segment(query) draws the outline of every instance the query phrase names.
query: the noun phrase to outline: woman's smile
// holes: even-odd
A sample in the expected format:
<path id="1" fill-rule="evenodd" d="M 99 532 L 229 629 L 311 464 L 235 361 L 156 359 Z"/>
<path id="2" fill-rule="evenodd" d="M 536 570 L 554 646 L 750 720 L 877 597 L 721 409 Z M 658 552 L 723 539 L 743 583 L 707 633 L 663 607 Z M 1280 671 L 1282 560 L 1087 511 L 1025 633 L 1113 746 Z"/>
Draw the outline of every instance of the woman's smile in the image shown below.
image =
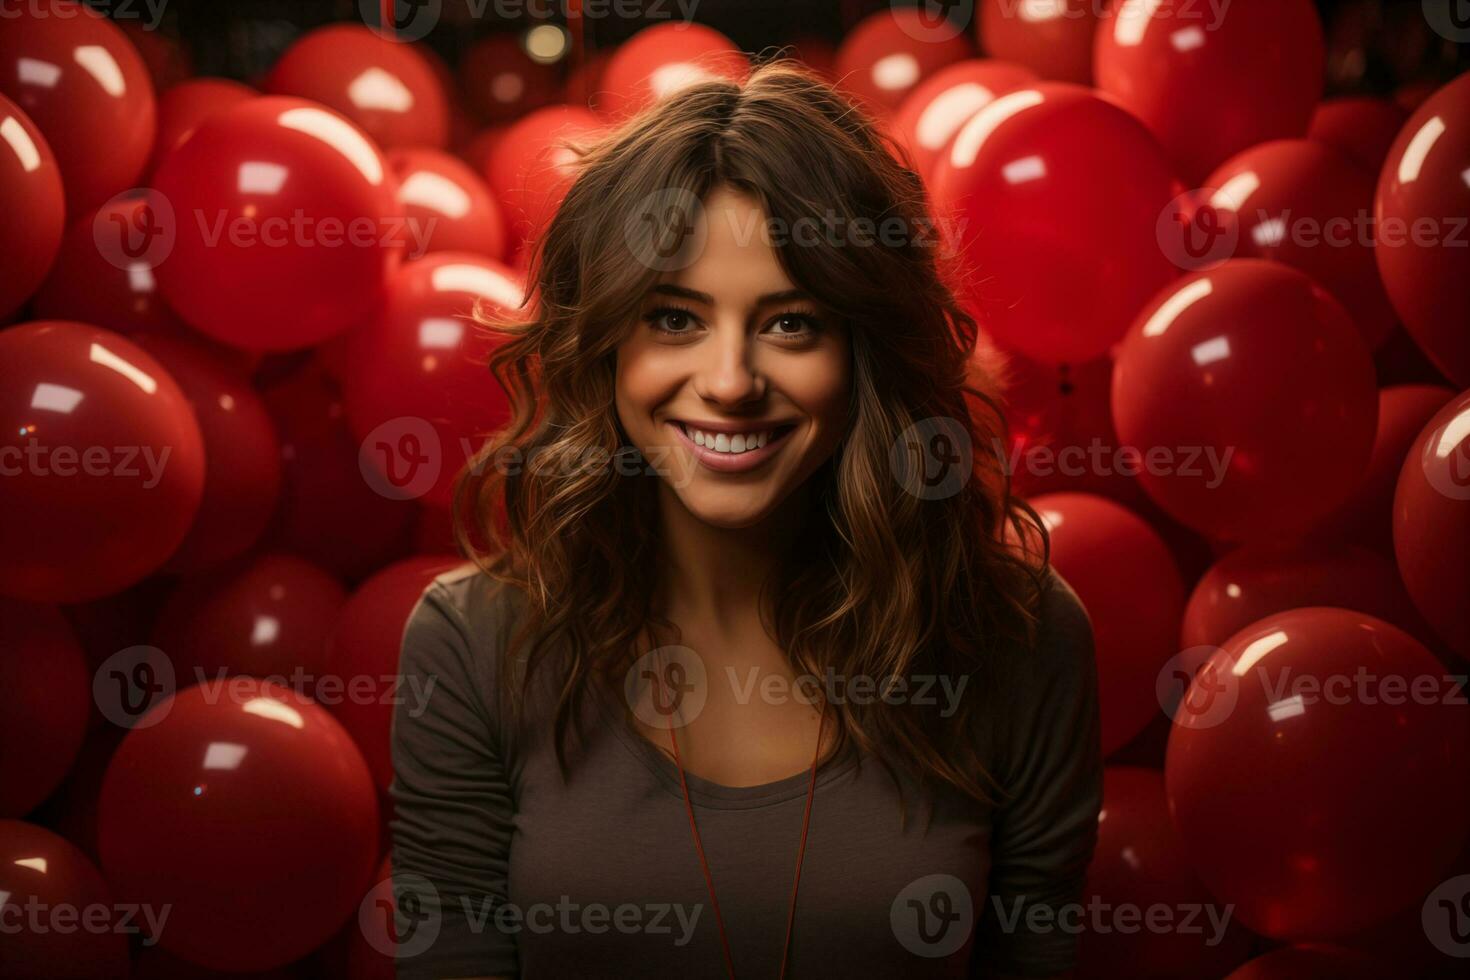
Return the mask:
<path id="1" fill-rule="evenodd" d="M 676 434 L 681 445 L 702 465 L 717 472 L 745 472 L 761 466 L 782 450 L 788 441 L 788 437 L 796 428 L 796 424 L 787 422 L 742 422 L 724 423 L 689 421 L 674 419 L 668 423 Z"/>

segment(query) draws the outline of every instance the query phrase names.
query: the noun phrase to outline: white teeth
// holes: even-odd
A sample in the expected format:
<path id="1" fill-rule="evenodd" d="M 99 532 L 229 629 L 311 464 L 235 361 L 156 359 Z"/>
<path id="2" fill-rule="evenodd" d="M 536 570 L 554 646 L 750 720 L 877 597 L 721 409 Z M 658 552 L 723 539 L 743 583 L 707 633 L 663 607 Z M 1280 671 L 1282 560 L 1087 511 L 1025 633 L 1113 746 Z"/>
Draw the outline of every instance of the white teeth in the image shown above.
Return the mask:
<path id="1" fill-rule="evenodd" d="M 694 444 L 721 453 L 736 454 L 750 451 L 766 446 L 771 436 L 771 431 L 734 434 L 718 433 L 708 433 L 685 425 L 684 430 Z"/>

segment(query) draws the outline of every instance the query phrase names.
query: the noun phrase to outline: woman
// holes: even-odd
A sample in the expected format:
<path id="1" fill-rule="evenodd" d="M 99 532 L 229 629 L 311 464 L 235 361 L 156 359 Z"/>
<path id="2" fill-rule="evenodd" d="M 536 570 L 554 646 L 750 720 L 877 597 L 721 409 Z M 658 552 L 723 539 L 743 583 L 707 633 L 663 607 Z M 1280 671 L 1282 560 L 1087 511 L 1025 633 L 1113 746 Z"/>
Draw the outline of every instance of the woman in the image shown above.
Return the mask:
<path id="1" fill-rule="evenodd" d="M 866 120 L 828 86 L 795 68 L 764 65 L 743 84 L 713 81 L 690 88 L 586 150 L 578 177 L 537 246 L 531 277 L 537 300 L 530 322 L 505 324 L 493 366 L 516 411 L 460 485 L 461 542 L 481 566 L 440 577 L 417 606 L 403 639 L 401 672 L 436 686 L 424 710 L 400 708 L 394 722 L 393 849 L 402 977 L 773 976 L 1059 976 L 1071 968 L 1075 935 L 1067 926 L 1095 840 L 1101 773 L 1090 624 L 1074 595 L 1045 565 L 1044 536 L 987 452 L 1003 426 L 972 378 L 976 327 L 947 288 L 920 181 Z"/>

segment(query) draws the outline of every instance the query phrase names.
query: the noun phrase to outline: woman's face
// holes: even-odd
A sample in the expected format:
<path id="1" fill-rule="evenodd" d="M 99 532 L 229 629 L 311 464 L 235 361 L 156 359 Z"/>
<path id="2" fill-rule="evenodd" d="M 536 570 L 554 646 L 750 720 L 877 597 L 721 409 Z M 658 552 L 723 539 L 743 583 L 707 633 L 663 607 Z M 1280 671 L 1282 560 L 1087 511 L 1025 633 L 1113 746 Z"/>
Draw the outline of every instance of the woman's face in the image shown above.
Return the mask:
<path id="1" fill-rule="evenodd" d="M 716 188 L 703 203 L 704 246 L 685 268 L 665 274 L 644 299 L 641 315 L 617 351 L 616 406 L 624 430 L 687 510 L 706 524 L 731 528 L 749 527 L 767 517 L 833 453 L 846 426 L 850 379 L 850 346 L 845 330 L 825 319 L 812 299 L 789 280 L 765 235 L 766 217 L 758 202 L 732 189 Z"/>

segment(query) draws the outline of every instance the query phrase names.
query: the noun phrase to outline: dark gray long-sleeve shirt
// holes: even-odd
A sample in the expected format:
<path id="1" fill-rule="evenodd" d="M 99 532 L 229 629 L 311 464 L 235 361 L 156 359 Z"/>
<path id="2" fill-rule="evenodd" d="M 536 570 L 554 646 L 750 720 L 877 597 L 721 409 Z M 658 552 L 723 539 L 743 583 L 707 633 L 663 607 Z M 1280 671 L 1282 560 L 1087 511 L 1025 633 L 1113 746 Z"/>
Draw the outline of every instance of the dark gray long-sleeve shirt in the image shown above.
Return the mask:
<path id="1" fill-rule="evenodd" d="M 406 625 L 400 667 L 404 683 L 393 721 L 393 857 L 401 978 L 517 977 L 726 977 L 718 934 L 673 762 L 632 728 L 609 694 L 594 697 L 586 715 L 588 739 L 574 750 L 565 783 L 553 754 L 550 687 L 536 686 L 522 721 L 512 725 L 500 683 L 503 655 L 516 623 L 518 598 L 469 567 L 442 575 L 427 591 Z M 930 821 L 908 791 L 909 821 L 901 832 L 897 793 L 884 770 L 851 747 L 823 763 L 818 774 L 788 969 L 789 977 L 964 977 L 985 969 L 1039 977 L 1063 972 L 1073 965 L 1076 936 L 1064 907 L 1081 901 L 1084 874 L 1095 842 L 1102 781 L 1091 626 L 1074 592 L 1053 574 L 1035 648 L 1008 652 L 990 673 L 992 690 L 964 692 L 988 700 L 976 733 L 988 770 L 1011 794 L 994 808 L 949 791 L 936 797 Z M 738 789 L 688 775 L 689 789 L 739 979 L 777 977 L 809 773 Z"/>

